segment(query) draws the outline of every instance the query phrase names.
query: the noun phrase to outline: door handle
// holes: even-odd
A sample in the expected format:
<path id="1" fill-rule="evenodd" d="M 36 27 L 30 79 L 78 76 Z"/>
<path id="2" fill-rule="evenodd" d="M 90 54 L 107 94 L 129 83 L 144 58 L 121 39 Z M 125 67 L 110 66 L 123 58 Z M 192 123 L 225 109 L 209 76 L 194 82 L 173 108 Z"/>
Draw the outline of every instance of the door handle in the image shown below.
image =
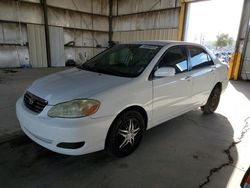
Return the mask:
<path id="1" fill-rule="evenodd" d="M 186 76 L 184 79 L 184 80 L 189 81 L 191 80 L 191 76 Z"/>
<path id="2" fill-rule="evenodd" d="M 210 71 L 210 72 L 214 72 L 215 70 L 213 67 Z"/>

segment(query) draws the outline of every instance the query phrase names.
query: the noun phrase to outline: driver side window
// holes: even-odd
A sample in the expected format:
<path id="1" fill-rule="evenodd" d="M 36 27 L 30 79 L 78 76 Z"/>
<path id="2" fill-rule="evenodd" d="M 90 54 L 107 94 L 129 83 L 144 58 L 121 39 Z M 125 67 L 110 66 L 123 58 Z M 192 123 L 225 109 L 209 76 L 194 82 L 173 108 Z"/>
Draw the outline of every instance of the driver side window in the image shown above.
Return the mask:
<path id="1" fill-rule="evenodd" d="M 163 56 L 163 57 L 160 62 L 158 68 L 163 67 L 171 67 L 175 68 L 176 74 L 184 72 L 188 70 L 188 64 L 186 50 L 185 48 L 181 46 L 176 46 L 178 47 L 173 47 L 167 50 L 167 51 Z"/>

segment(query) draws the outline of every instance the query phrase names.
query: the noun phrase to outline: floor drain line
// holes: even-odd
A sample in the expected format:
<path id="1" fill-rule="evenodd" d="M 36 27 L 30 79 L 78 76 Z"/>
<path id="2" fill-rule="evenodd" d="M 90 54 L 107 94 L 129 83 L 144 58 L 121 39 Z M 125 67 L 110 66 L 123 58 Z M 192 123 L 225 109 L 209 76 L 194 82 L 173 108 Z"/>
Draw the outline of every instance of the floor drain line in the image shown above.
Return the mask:
<path id="1" fill-rule="evenodd" d="M 231 154 L 231 149 L 241 142 L 244 137 L 244 136 L 250 128 L 249 125 L 250 117 L 249 117 L 245 119 L 245 125 L 242 130 L 241 133 L 240 137 L 237 139 L 239 139 L 236 143 L 235 141 L 231 143 L 231 144 L 227 149 L 223 150 L 223 154 L 224 152 L 227 156 L 228 160 L 226 163 L 224 163 L 217 167 L 210 169 L 209 174 L 206 178 L 206 179 L 203 183 L 199 185 L 199 188 L 203 188 L 204 186 L 210 182 L 210 178 L 212 177 L 214 173 L 218 172 L 223 168 L 228 165 L 233 164 L 234 160 Z"/>

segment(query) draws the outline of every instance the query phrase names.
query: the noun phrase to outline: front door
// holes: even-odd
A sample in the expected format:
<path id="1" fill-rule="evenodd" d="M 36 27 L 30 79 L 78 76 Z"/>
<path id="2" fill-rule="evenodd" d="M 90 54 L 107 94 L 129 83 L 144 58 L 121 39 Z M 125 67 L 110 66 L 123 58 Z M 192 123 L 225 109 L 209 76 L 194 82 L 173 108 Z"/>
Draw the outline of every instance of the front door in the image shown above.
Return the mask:
<path id="1" fill-rule="evenodd" d="M 167 77 L 153 78 L 153 125 L 156 125 L 165 121 L 189 109 L 192 102 L 190 99 L 191 95 L 192 87 L 192 78 L 190 77 L 186 48 L 182 46 L 173 47 L 168 49 L 161 59 L 159 63 L 157 68 L 164 67 L 174 67 L 176 72 L 174 76 Z"/>

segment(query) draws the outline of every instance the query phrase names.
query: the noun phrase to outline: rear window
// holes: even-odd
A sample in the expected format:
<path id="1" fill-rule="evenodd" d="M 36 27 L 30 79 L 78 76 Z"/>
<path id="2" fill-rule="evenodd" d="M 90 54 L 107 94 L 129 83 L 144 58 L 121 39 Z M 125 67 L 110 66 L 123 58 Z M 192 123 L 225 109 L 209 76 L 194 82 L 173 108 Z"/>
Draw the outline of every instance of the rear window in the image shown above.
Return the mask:
<path id="1" fill-rule="evenodd" d="M 196 69 L 205 67 L 210 66 L 214 64 L 211 58 L 208 53 L 204 50 L 200 48 L 196 47 L 189 47 L 190 54 L 191 58 L 191 61 L 192 69 Z"/>

